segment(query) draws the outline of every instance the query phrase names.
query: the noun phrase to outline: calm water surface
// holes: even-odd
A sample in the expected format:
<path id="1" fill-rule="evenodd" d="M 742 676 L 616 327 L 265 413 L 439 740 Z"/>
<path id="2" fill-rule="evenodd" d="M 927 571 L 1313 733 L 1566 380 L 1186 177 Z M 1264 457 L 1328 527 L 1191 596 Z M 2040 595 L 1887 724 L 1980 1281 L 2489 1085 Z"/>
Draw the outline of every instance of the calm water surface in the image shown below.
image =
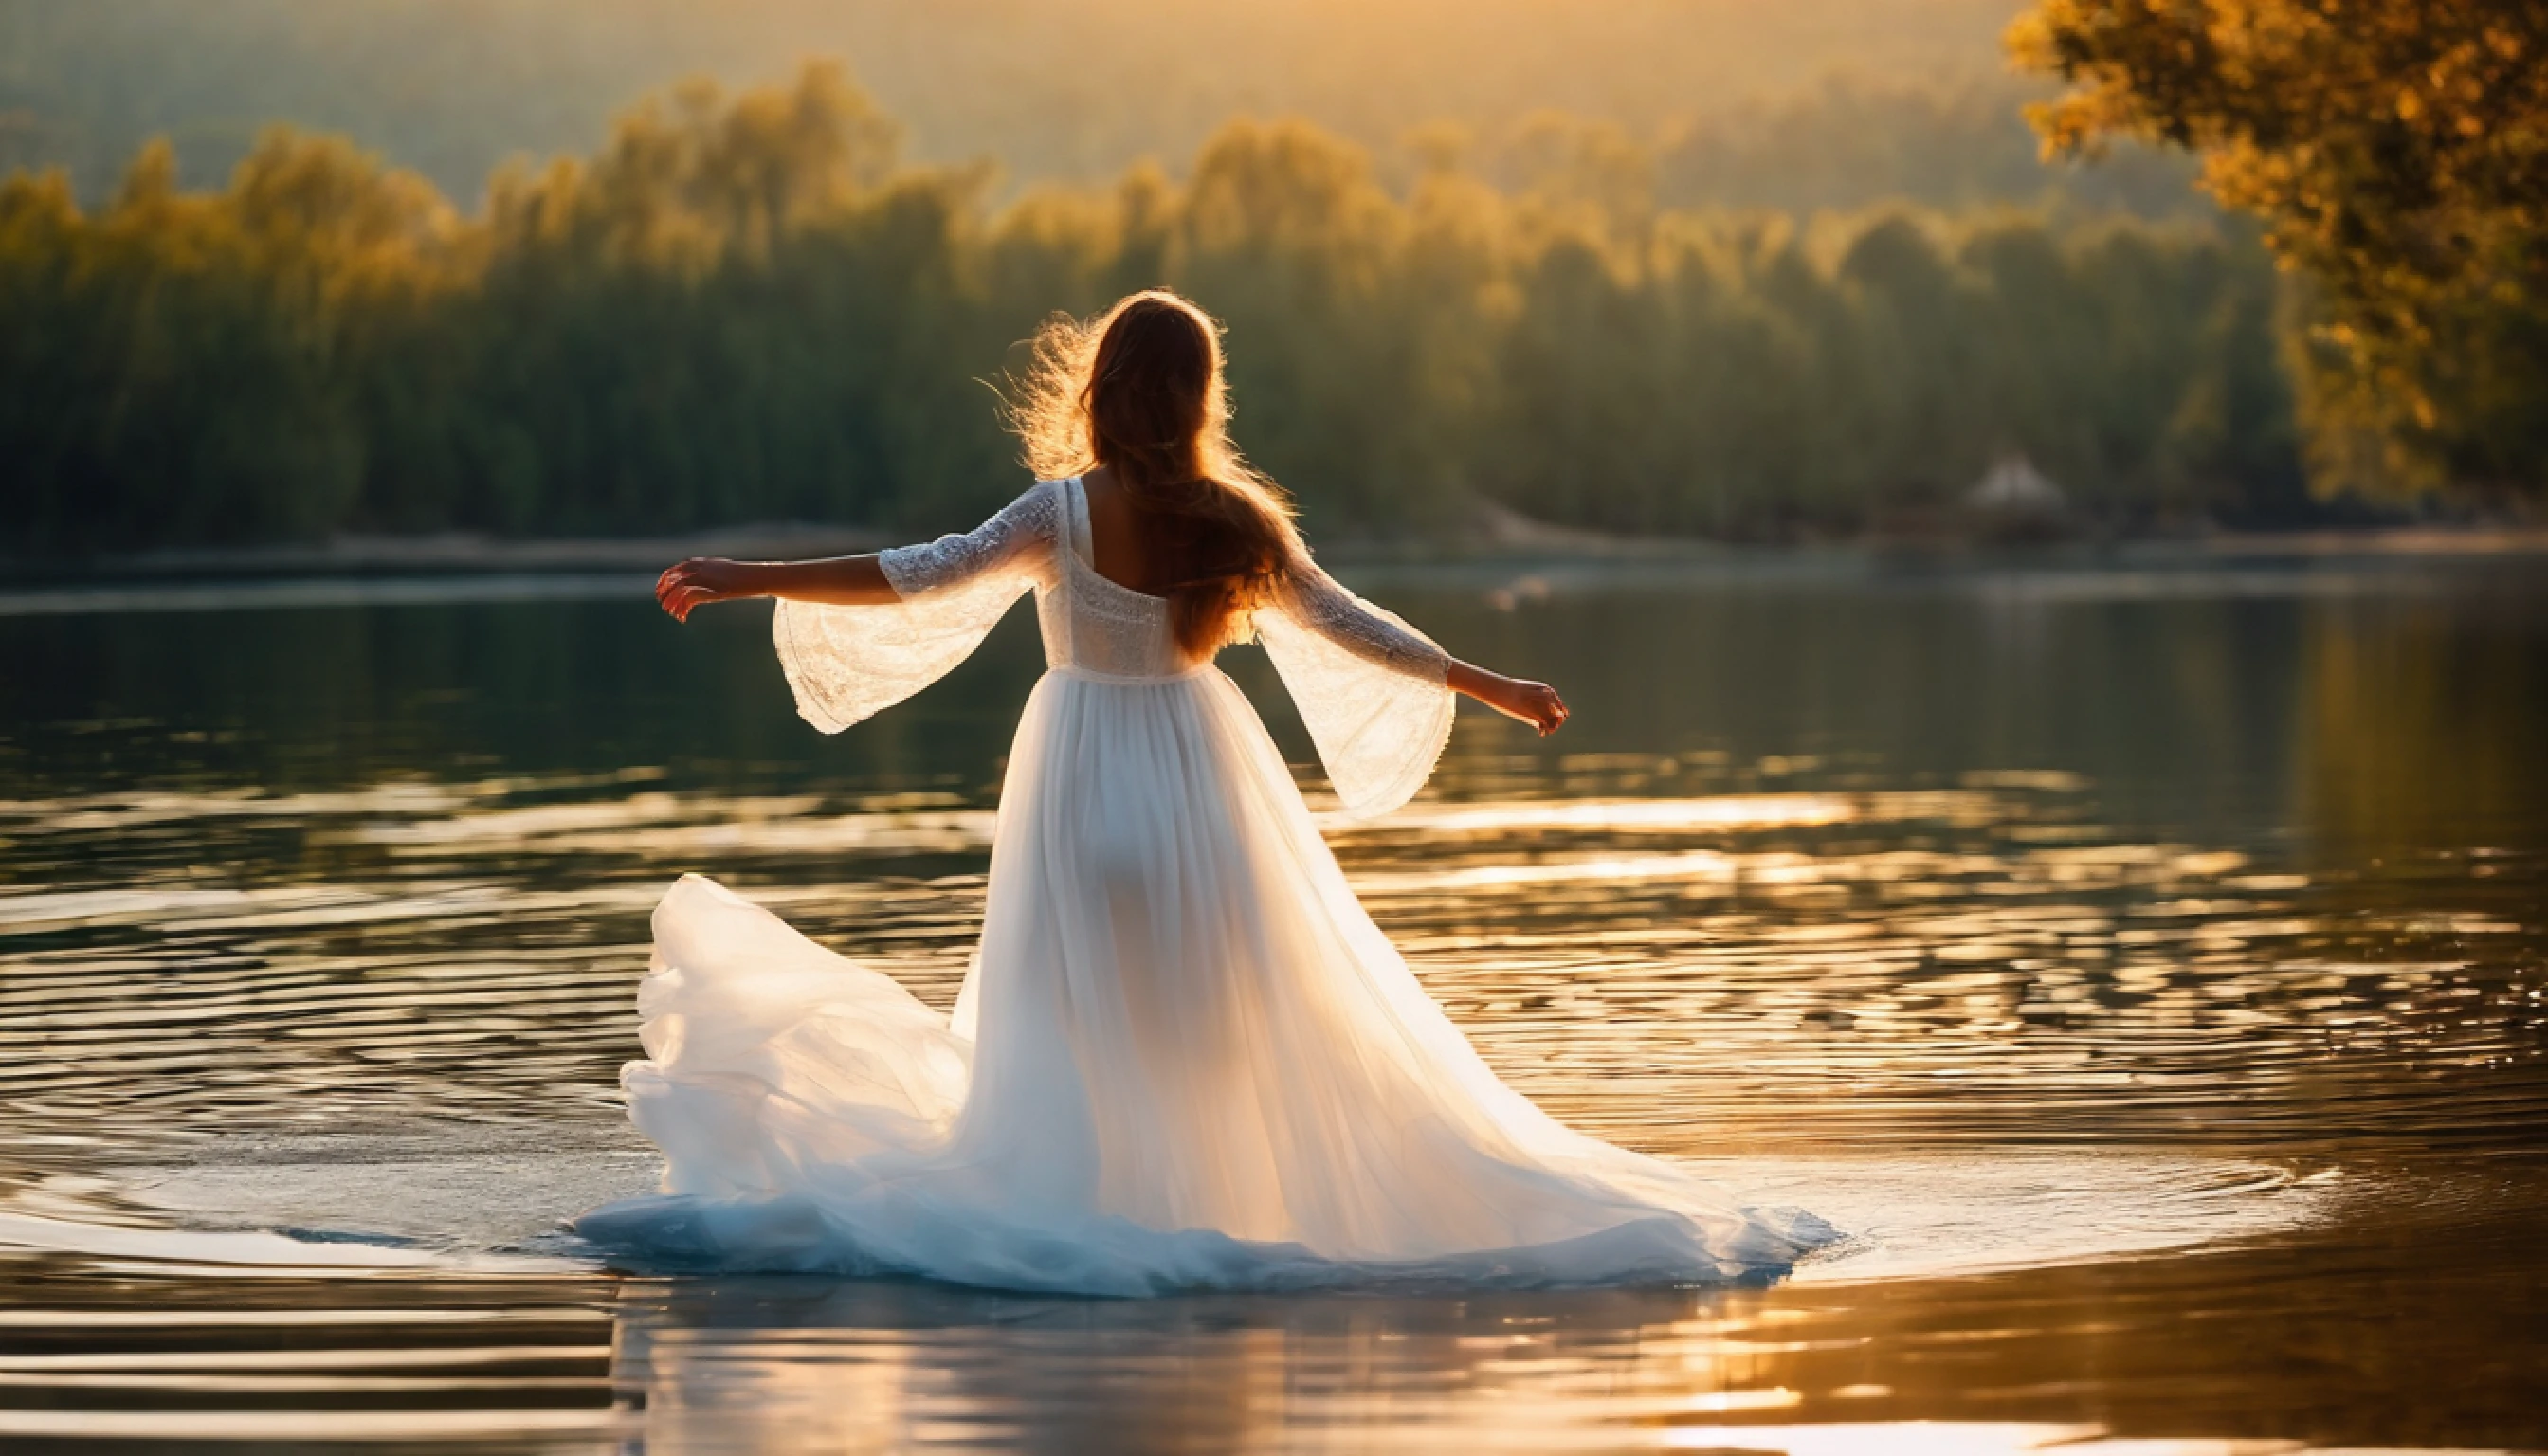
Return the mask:
<path id="1" fill-rule="evenodd" d="M 654 1176 L 614 1103 L 652 902 L 678 872 L 708 871 L 945 1004 L 977 925 L 1001 754 L 1040 661 L 1024 615 L 953 679 L 887 717 L 827 740 L 793 718 L 756 606 L 714 609 L 677 630 L 627 582 L 530 579 L 0 596 L 0 1443 L 506 1449 L 1566 1450 L 2247 1452 L 2344 1448 L 2548 1449 L 2548 562 L 2536 557 L 2061 571 L 1350 574 L 1460 653 L 1557 681 L 1577 714 L 1555 741 L 1466 713 L 1442 772 L 1417 805 L 1331 838 L 1370 907 L 1500 1070 L 1566 1119 L 1850 1228 L 1854 1241 L 1769 1289 L 1069 1301 L 877 1282 L 634 1279 L 596 1267 L 555 1224 Z M 1297 761 L 1310 754 L 1261 661 L 1228 658 Z"/>

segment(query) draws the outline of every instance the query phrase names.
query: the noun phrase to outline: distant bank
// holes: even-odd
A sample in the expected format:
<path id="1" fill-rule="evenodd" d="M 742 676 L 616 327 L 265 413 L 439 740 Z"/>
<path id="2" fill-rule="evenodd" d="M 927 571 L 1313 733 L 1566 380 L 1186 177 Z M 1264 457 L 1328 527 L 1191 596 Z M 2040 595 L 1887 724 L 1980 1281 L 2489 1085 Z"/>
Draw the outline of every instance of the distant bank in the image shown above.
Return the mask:
<path id="1" fill-rule="evenodd" d="M 1543 524 L 1499 511 L 1474 532 L 1432 539 L 1332 539 L 1320 543 L 1322 560 L 1371 566 L 1503 566 L 1533 564 L 1794 570 L 1819 564 L 1837 570 L 1904 563 L 2112 566 L 2428 557 L 2467 558 L 2548 556 L 2548 525 L 2412 525 L 2285 531 L 2193 530 L 2165 535 L 2108 535 L 2086 530 L 2037 537 L 1931 528 L 1799 544 L 1741 544 L 1663 536 L 1625 536 Z M 767 523 L 667 536 L 516 539 L 453 532 L 407 536 L 344 535 L 310 544 L 157 550 L 56 562 L 18 562 L 7 567 L 18 582 L 58 585 L 247 580 L 562 575 L 621 576 L 654 572 L 692 555 L 751 560 L 797 559 L 864 553 L 906 542 L 901 533 L 806 523 Z"/>

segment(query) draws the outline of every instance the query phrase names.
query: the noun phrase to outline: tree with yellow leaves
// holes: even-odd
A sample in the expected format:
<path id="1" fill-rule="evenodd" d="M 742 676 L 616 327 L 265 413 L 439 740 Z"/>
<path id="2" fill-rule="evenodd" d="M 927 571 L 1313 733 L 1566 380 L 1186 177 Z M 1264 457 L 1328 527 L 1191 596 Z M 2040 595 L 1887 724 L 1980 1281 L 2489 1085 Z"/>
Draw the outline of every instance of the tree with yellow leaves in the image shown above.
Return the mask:
<path id="1" fill-rule="evenodd" d="M 2537 0 L 2044 0 L 2009 35 L 2020 62 L 2066 78 L 2075 88 L 2032 113 L 2050 148 L 2076 153 L 2120 136 L 2174 143 L 2201 154 L 2206 185 L 2225 203 L 2262 215 L 2277 258 L 2309 280 L 2300 373 L 2313 473 L 2322 488 L 2416 490 L 2441 485 L 2537 496 L 2548 493 L 2548 7 Z"/>

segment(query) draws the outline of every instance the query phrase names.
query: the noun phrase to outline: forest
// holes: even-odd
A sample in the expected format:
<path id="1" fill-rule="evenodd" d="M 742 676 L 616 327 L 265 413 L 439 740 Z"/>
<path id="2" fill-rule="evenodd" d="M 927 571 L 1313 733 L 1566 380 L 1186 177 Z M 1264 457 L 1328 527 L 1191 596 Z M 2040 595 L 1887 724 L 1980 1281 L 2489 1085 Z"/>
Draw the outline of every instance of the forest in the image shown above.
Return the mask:
<path id="1" fill-rule="evenodd" d="M 1039 318 L 1160 282 L 1188 291 L 1228 323 L 1240 442 L 1325 531 L 1386 538 L 1455 531 L 1485 500 L 1559 525 L 1754 541 L 1847 534 L 1958 494 L 1999 458 L 2022 453 L 2095 518 L 2120 526 L 2291 518 L 2310 509 L 2282 354 L 2283 288 L 2260 246 L 2227 223 L 1897 206 L 1813 217 L 1661 206 L 1634 155 L 1563 158 L 1520 181 L 1488 178 L 1445 143 L 1393 188 L 1368 149 L 1305 123 L 1230 123 L 1176 177 L 1138 165 L 1104 185 L 1046 184 L 995 203 L 989 168 L 904 161 L 896 124 L 836 65 L 812 64 L 787 84 L 731 94 L 698 82 L 629 111 L 597 155 L 500 170 L 475 212 L 338 138 L 270 131 L 218 192 L 185 189 L 168 145 L 147 146 L 105 204 L 85 208 L 62 173 L 20 173 L 0 187 L 0 447 L 14 479 L 5 549 L 20 555 L 312 538 L 335 531 L 632 534 L 789 518 L 919 530 L 963 522 L 1020 485 L 992 391 Z"/>

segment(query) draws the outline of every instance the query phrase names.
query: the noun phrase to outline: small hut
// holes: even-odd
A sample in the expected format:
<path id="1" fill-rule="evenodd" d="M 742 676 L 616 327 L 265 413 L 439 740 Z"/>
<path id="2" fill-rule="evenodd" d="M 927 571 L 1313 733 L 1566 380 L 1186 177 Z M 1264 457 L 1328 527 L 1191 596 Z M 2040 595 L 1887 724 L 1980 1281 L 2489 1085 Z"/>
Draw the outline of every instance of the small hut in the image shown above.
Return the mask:
<path id="1" fill-rule="evenodd" d="M 2056 485 L 2037 470 L 2023 454 L 2014 453 L 2002 456 L 1964 497 L 1967 507 L 1988 514 L 2059 515 L 2067 511 L 2067 499 Z"/>
<path id="2" fill-rule="evenodd" d="M 2019 452 L 2003 455 L 1962 498 L 1962 508 L 1976 535 L 1983 539 L 2010 542 L 2052 540 L 2071 534 L 2076 524 L 2065 494 Z"/>

